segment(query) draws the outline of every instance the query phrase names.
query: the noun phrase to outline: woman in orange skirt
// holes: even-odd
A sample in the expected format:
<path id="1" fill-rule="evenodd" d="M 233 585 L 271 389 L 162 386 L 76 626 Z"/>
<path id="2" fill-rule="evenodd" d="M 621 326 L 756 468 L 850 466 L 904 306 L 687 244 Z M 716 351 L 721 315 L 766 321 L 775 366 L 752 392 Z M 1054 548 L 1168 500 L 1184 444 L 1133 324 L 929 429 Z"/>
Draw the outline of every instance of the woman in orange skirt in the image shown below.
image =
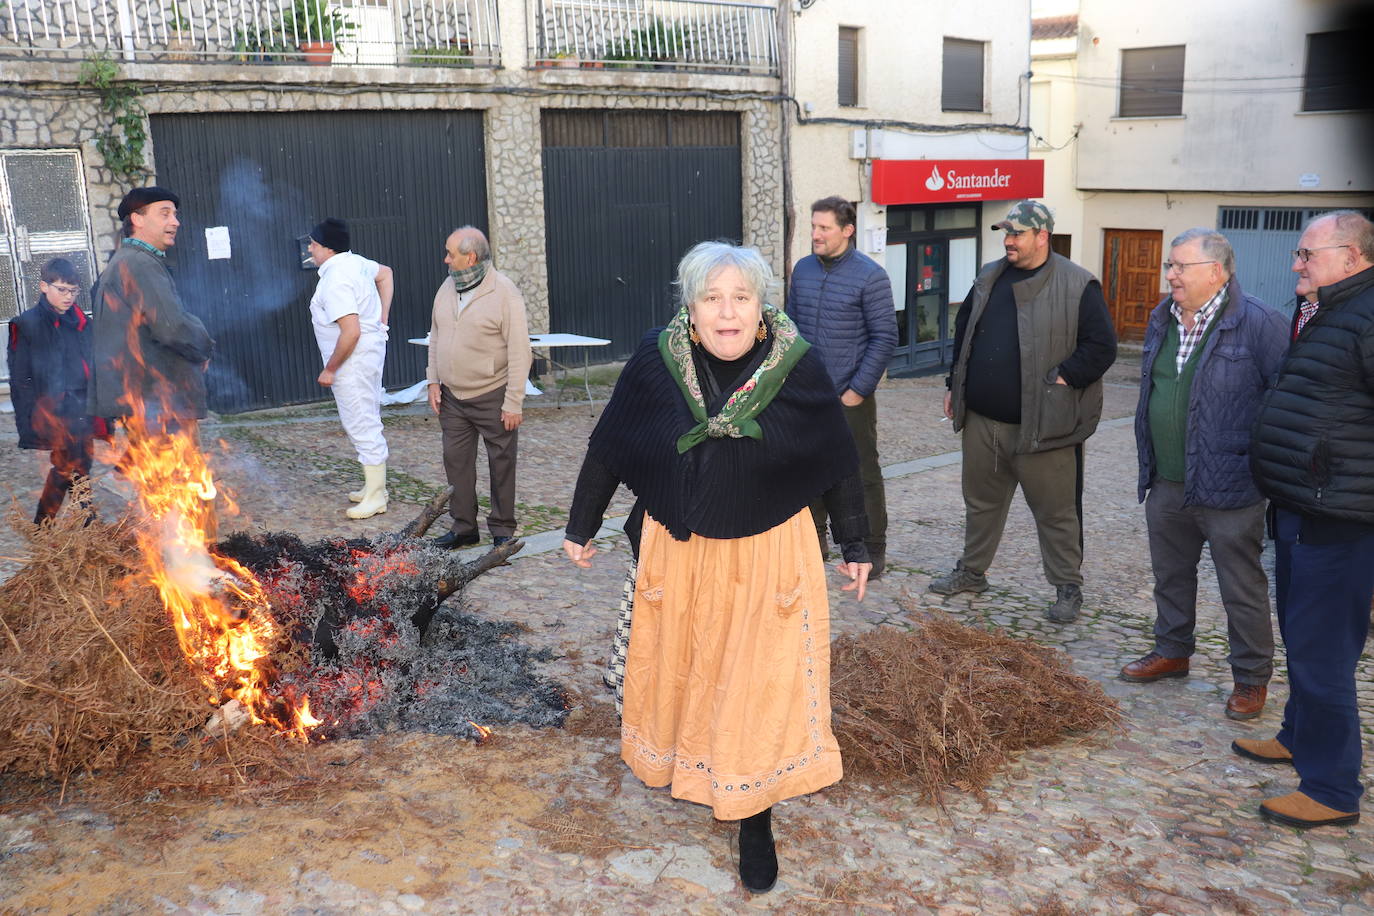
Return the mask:
<path id="1" fill-rule="evenodd" d="M 740 821 L 739 870 L 744 886 L 757 894 L 773 888 L 778 869 L 771 829 L 772 804 L 834 784 L 843 775 L 839 751 L 830 727 L 828 598 L 824 569 L 809 504 L 823 496 L 844 558 L 838 569 L 862 601 L 871 565 L 862 539 L 868 533 L 855 448 L 826 369 L 784 313 L 761 302 L 772 272 L 758 251 L 710 241 L 694 247 L 679 265 L 677 284 L 682 307 L 668 327 L 650 333 L 626 366 L 591 438 L 570 512 L 565 551 L 578 566 L 589 567 L 597 549 L 589 543 L 617 486 L 623 483 L 638 497 L 627 528 L 639 556 L 630 641 L 625 667 L 621 757 L 647 786 L 670 786 L 673 796 L 711 806 L 716 818 Z"/>

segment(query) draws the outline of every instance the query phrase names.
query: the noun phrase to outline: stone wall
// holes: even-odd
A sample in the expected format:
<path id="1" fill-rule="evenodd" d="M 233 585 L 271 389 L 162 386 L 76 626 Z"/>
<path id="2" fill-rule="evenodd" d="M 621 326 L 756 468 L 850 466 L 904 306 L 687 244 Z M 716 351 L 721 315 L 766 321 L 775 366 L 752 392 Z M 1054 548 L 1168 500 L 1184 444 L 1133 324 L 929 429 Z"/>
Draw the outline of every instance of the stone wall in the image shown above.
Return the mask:
<path id="1" fill-rule="evenodd" d="M 516 280 L 527 297 L 532 329 L 548 328 L 548 296 L 539 114 L 541 108 L 729 110 L 741 112 L 744 242 L 758 247 L 782 274 L 782 171 L 776 79 L 620 71 L 496 71 L 476 68 L 447 71 L 422 70 L 158 64 L 127 66 L 124 73 L 144 86 L 142 102 L 148 113 L 263 112 L 451 109 L 485 111 L 489 225 L 498 264 Z M 96 96 L 76 87 L 75 64 L 22 64 L 0 63 L 0 82 L 15 86 L 0 117 L 0 148 L 79 148 L 82 153 L 97 261 L 113 249 L 119 235 L 114 212 L 128 182 L 115 181 L 95 146 L 100 118 Z M 157 158 L 150 139 L 146 155 L 151 169 Z"/>

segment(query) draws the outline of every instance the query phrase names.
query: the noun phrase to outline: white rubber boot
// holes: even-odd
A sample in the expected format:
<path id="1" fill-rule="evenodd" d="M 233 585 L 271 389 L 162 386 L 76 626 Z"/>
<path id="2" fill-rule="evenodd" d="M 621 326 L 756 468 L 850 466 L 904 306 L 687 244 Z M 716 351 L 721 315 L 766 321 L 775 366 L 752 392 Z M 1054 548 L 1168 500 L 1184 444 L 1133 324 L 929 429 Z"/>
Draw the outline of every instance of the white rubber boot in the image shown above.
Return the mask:
<path id="1" fill-rule="evenodd" d="M 351 491 L 346 495 L 350 502 L 357 503 L 361 502 L 366 497 L 366 487 L 362 489 Z"/>
<path id="2" fill-rule="evenodd" d="M 363 496 L 359 504 L 348 509 L 345 514 L 351 519 L 365 519 L 387 511 L 387 492 L 385 484 L 386 464 L 363 465 L 365 480 Z"/>

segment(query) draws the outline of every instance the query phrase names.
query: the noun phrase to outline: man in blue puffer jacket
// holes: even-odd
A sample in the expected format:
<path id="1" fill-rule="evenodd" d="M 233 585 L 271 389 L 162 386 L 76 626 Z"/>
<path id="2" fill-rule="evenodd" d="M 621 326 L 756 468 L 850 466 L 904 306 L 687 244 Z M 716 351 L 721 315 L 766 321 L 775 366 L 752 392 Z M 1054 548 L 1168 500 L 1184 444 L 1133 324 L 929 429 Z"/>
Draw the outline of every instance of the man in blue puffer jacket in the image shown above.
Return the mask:
<path id="1" fill-rule="evenodd" d="M 891 285 L 886 270 L 854 247 L 856 209 L 850 202 L 836 195 L 816 201 L 812 207 L 812 255 L 802 259 L 794 266 L 785 309 L 805 339 L 817 349 L 835 386 L 858 451 L 869 531 L 865 541 L 873 566 L 870 581 L 880 576 L 885 566 L 887 516 L 884 487 L 877 449 L 875 389 L 885 372 L 898 338 Z M 825 526 L 827 515 L 822 502 L 812 506 L 823 553 L 826 548 Z"/>
<path id="2" fill-rule="evenodd" d="M 1264 707 L 1273 666 L 1274 645 L 1267 578 L 1262 565 L 1265 501 L 1255 485 L 1249 466 L 1250 433 L 1267 385 L 1277 372 L 1288 347 L 1284 317 L 1242 291 L 1234 275 L 1234 253 L 1227 239 L 1215 230 L 1194 227 L 1173 239 L 1165 276 L 1172 293 L 1150 315 L 1143 348 L 1140 393 L 1135 422 L 1139 461 L 1138 496 L 1145 505 L 1157 611 L 1153 650 L 1121 669 L 1122 680 L 1144 683 L 1187 675 L 1195 644 L 1197 569 L 1205 541 L 1213 560 L 1227 621 L 1234 688 L 1225 707 L 1228 718 L 1242 720 L 1257 717 Z"/>

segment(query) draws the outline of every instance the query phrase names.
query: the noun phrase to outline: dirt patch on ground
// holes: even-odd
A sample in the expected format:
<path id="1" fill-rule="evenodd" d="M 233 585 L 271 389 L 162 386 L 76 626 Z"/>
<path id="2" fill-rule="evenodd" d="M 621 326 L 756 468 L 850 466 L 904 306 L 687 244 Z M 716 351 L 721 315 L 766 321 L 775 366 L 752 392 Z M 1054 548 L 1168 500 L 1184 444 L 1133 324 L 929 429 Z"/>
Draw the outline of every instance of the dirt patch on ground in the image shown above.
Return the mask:
<path id="1" fill-rule="evenodd" d="M 549 791 L 530 767 L 534 759 L 542 772 L 560 772 L 588 751 L 587 740 L 523 729 L 509 735 L 499 734 L 483 745 L 452 737 L 412 734 L 333 742 L 314 749 L 315 764 L 333 777 L 326 793 L 306 779 L 265 799 L 247 785 L 217 796 L 150 794 L 134 802 L 105 798 L 99 775 L 69 786 L 67 804 L 59 806 L 54 785 L 11 781 L 0 785 L 8 801 L 0 811 L 20 826 L 0 835 L 0 911 L 22 913 L 130 912 L 191 902 L 192 886 L 293 887 L 317 870 L 327 870 L 329 880 L 380 893 L 402 885 L 425 897 L 438 896 L 462 874 L 488 866 L 499 839 L 514 834 L 533 838 L 539 824 L 551 828 Z"/>

